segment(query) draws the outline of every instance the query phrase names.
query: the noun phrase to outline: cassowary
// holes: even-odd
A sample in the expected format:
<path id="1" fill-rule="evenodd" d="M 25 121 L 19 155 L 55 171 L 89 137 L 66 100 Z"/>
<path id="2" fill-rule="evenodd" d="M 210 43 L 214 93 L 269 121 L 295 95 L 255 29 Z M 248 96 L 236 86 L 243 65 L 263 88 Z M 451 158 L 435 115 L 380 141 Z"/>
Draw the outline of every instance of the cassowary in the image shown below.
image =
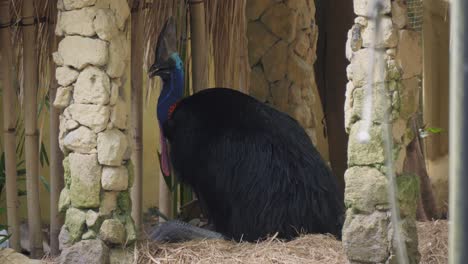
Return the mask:
<path id="1" fill-rule="evenodd" d="M 206 89 L 183 99 L 184 83 L 183 63 L 175 50 L 175 24 L 171 18 L 166 23 L 159 37 L 156 50 L 156 60 L 149 70 L 150 77 L 159 76 L 163 82 L 163 87 L 158 100 L 157 112 L 162 138 L 161 169 L 165 176 L 170 175 L 171 168 L 178 178 L 192 187 L 216 231 L 226 238 L 238 240 L 255 241 L 277 233 L 279 238 L 290 239 L 301 233 L 331 233 L 340 238 L 343 218 L 343 206 L 335 179 L 304 130 L 293 118 L 245 94 L 231 89 L 221 88 Z M 176 235 L 165 234 L 165 240 L 184 240 L 183 235 L 175 231 Z M 188 227 L 180 222 L 175 227 Z"/>

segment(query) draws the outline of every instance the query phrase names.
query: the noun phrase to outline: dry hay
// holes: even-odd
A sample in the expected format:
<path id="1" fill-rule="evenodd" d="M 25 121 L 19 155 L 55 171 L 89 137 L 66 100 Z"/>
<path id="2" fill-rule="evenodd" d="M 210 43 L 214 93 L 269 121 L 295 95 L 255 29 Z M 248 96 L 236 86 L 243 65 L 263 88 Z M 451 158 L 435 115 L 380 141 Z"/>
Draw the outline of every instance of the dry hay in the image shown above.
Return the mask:
<path id="1" fill-rule="evenodd" d="M 141 243 L 138 249 L 138 263 L 286 263 L 320 263 L 339 264 L 348 263 L 340 241 L 335 240 L 332 236 L 318 235 L 306 235 L 289 242 L 283 242 L 274 238 L 262 243 L 238 243 L 216 240 L 194 241 L 185 243 L 167 244 L 160 244 L 148 242 Z M 448 249 L 448 230 L 447 221 L 441 220 L 432 222 L 419 222 L 417 226 L 419 237 L 419 250 L 421 254 L 421 264 L 434 264 L 447 263 Z"/>
<path id="2" fill-rule="evenodd" d="M 307 263 L 343 264 L 347 262 L 341 243 L 330 236 L 320 235 L 306 235 L 286 243 L 274 238 L 261 243 L 236 243 L 228 241 L 216 240 L 193 241 L 184 243 L 166 244 L 159 244 L 146 241 L 138 244 L 137 251 L 130 253 L 138 259 L 134 263 L 201 263 L 282 263 L 286 264 Z M 418 222 L 417 226 L 419 237 L 419 250 L 421 254 L 421 264 L 439 264 L 448 263 L 448 226 L 445 220 L 428 222 Z M 52 258 L 44 259 L 46 263 L 56 263 Z M 130 259 L 128 263 L 132 263 Z"/>
<path id="3" fill-rule="evenodd" d="M 216 240 L 190 241 L 192 242 L 173 244 L 166 244 L 148 243 L 140 246 L 138 263 L 288 263 L 292 264 L 301 263 L 346 263 L 346 259 L 340 242 L 329 236 L 321 235 L 307 235 L 286 243 L 273 238 L 261 243 L 236 243 L 228 241 Z"/>
<path id="4" fill-rule="evenodd" d="M 419 251 L 421 255 L 421 259 L 420 263 L 431 264 L 448 263 L 448 222 L 445 220 L 436 220 L 438 221 L 419 222 L 417 224 L 419 240 Z"/>

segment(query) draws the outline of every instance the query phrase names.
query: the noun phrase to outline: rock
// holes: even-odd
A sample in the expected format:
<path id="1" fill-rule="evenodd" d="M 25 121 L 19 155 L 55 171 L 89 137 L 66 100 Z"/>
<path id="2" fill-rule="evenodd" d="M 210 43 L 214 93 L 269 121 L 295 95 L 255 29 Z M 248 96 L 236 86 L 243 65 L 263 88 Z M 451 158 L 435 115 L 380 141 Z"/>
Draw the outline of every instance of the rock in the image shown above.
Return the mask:
<path id="1" fill-rule="evenodd" d="M 53 61 L 59 66 L 63 66 L 64 63 L 63 59 L 57 51 L 55 52 L 53 52 L 52 57 L 53 57 Z"/>
<path id="2" fill-rule="evenodd" d="M 137 234 L 135 226 L 133 219 L 129 216 L 127 216 L 125 224 L 126 236 L 126 242 L 127 244 L 135 242 L 137 239 Z M 127 212 L 130 213 L 130 212 L 131 211 Z"/>
<path id="3" fill-rule="evenodd" d="M 60 257 L 60 264 L 101 264 L 109 262 L 109 248 L 101 240 L 97 239 L 90 240 L 83 240 L 64 250 Z"/>
<path id="4" fill-rule="evenodd" d="M 120 30 L 124 30 L 125 23 L 130 14 L 130 10 L 128 4 L 126 0 L 101 0 L 96 3 L 96 5 L 100 8 L 109 8 L 114 14 L 117 25 Z"/>
<path id="5" fill-rule="evenodd" d="M 408 18 L 407 14 L 408 14 L 407 6 L 405 2 L 406 1 L 399 0 L 395 0 L 397 1 L 392 1 L 392 18 L 393 24 L 394 24 L 400 29 L 404 28 L 407 24 L 408 22 Z"/>
<path id="6" fill-rule="evenodd" d="M 101 199 L 101 204 L 99 210 L 99 215 L 104 216 L 109 216 L 112 212 L 114 210 L 117 208 L 117 197 L 118 193 L 116 192 L 103 192 Z"/>
<path id="7" fill-rule="evenodd" d="M 10 248 L 2 248 L 4 249 L 0 249 L 0 263 L 9 264 L 39 264 L 44 263 L 40 260 L 38 260 L 30 259 L 26 256 L 17 252 Z"/>
<path id="8" fill-rule="evenodd" d="M 128 144 L 126 136 L 120 131 L 116 129 L 111 130 L 107 130 L 103 132 L 98 134 L 97 144 L 98 156 L 99 163 L 103 165 L 114 166 L 120 166 L 123 160 L 123 156 L 126 150 Z"/>
<path id="9" fill-rule="evenodd" d="M 352 57 L 351 62 L 347 69 L 348 79 L 352 80 L 354 87 L 362 87 L 368 83 L 368 79 L 369 69 L 371 62 L 369 61 L 371 57 L 371 48 L 364 48 L 354 53 Z M 384 53 L 377 50 L 375 53 L 374 69 L 379 69 L 384 68 Z M 382 83 L 385 79 L 385 73 L 380 70 L 375 70 L 373 83 Z"/>
<path id="10" fill-rule="evenodd" d="M 53 103 L 54 107 L 59 108 L 61 109 L 66 107 L 69 105 L 71 97 L 71 92 L 73 89 L 73 87 L 72 86 L 69 86 L 65 87 L 59 87 L 57 90 L 57 91 L 55 99 Z"/>
<path id="11" fill-rule="evenodd" d="M 59 199 L 58 209 L 61 213 L 65 212 L 68 208 L 70 206 L 71 202 L 69 194 L 69 190 L 67 188 L 63 188 L 60 194 Z"/>
<path id="12" fill-rule="evenodd" d="M 375 1 L 373 0 L 355 0 L 353 1 L 354 7 L 354 13 L 359 16 L 368 17 L 370 17 L 370 14 L 368 13 Z M 381 14 L 389 14 L 391 11 L 391 1 L 389 0 L 384 0 L 380 1 L 382 4 L 382 9 L 380 13 Z"/>
<path id="13" fill-rule="evenodd" d="M 385 160 L 384 155 L 384 151 L 381 130 L 380 126 L 376 125 L 371 126 L 369 133 L 370 133 L 370 141 L 367 143 L 362 143 L 358 141 L 357 135 L 361 131 L 362 121 L 357 121 L 351 128 L 349 139 L 348 148 L 348 166 L 363 166 L 368 165 L 383 164 Z"/>
<path id="14" fill-rule="evenodd" d="M 80 70 L 89 64 L 98 66 L 102 66 L 106 64 L 108 60 L 108 45 L 105 41 L 97 39 L 90 38 L 79 36 L 67 36 L 58 44 L 58 55 L 63 59 L 63 64 L 71 66 Z"/>
<path id="15" fill-rule="evenodd" d="M 400 209 L 400 213 L 402 217 L 412 219 L 416 219 L 416 210 L 420 192 L 419 187 L 419 180 L 417 176 L 413 174 L 407 174 L 400 175 L 396 177 L 398 192 L 398 198 Z"/>
<path id="16" fill-rule="evenodd" d="M 98 68 L 93 66 L 88 66 L 80 73 L 76 81 L 74 95 L 73 93 L 74 102 L 78 104 L 97 104 L 104 105 L 109 103 L 110 91 L 110 80 L 108 76 L 105 72 Z"/>
<path id="17" fill-rule="evenodd" d="M 59 85 L 64 86 L 68 86 L 74 82 L 77 78 L 79 74 L 79 72 L 67 66 L 63 66 L 65 67 L 57 67 L 56 70 L 56 74 L 55 76 Z"/>
<path id="18" fill-rule="evenodd" d="M 297 11 L 292 10 L 282 3 L 277 3 L 268 9 L 262 17 L 261 20 L 266 26 L 270 31 L 280 38 L 290 43 L 295 39 L 296 31 Z"/>
<path id="19" fill-rule="evenodd" d="M 125 70 L 125 68 L 129 61 L 128 46 L 127 41 L 124 33 L 115 36 L 110 42 L 109 49 L 109 61 L 106 69 L 106 73 L 112 78 L 116 78 L 122 76 Z"/>
<path id="20" fill-rule="evenodd" d="M 89 154 L 97 145 L 97 135 L 92 131 L 88 127 L 80 126 L 79 128 L 72 131 L 67 134 L 64 139 L 64 146 L 70 150 L 80 153 L 85 154 Z"/>
<path id="21" fill-rule="evenodd" d="M 100 9 L 96 12 L 96 16 L 93 25 L 98 37 L 104 40 L 109 41 L 119 32 L 117 27 L 116 20 L 114 14 L 111 10 L 107 9 Z"/>
<path id="22" fill-rule="evenodd" d="M 75 242 L 82 238 L 81 237 L 83 233 L 85 226 L 85 218 L 86 214 L 82 211 L 78 209 L 72 207 L 67 210 L 65 218 L 65 224 L 67 228 L 69 235 L 70 240 L 68 241 Z"/>
<path id="23" fill-rule="evenodd" d="M 279 81 L 285 77 L 288 64 L 287 65 L 288 55 L 288 44 L 284 41 L 278 41 L 272 48 L 267 51 L 262 59 L 262 62 L 265 74 L 266 79 L 270 82 Z"/>
<path id="24" fill-rule="evenodd" d="M 127 111 L 127 104 L 120 98 L 119 98 L 116 103 L 115 105 L 112 109 L 110 117 L 110 120 L 114 127 L 116 127 L 123 130 L 123 129 L 127 129 L 127 122 L 128 118 Z"/>
<path id="25" fill-rule="evenodd" d="M 373 20 L 369 20 L 367 27 L 364 28 L 362 32 L 362 39 L 364 47 L 372 47 L 374 46 L 378 48 L 392 48 L 397 46 L 398 42 L 398 36 L 396 31 L 393 27 L 392 20 L 390 17 L 384 16 L 381 20 L 380 25 L 380 29 L 379 37 L 376 41 L 376 43 L 373 43 L 373 39 L 375 38 L 376 30 L 376 26 Z"/>
<path id="26" fill-rule="evenodd" d="M 117 79 L 113 79 L 112 81 L 111 79 L 111 88 L 110 99 L 109 103 L 111 106 L 115 105 L 118 99 L 119 95 L 119 89 L 120 83 L 115 80 Z"/>
<path id="27" fill-rule="evenodd" d="M 80 208 L 98 208 L 100 204 L 99 194 L 100 195 L 101 166 L 97 162 L 97 154 L 91 154 L 87 155 L 85 154 L 71 153 L 69 156 L 71 175 L 70 195 L 72 206 Z"/>
<path id="28" fill-rule="evenodd" d="M 97 236 L 96 232 L 92 230 L 89 230 L 82 235 L 82 240 L 86 240 L 95 239 Z"/>
<path id="29" fill-rule="evenodd" d="M 368 23 L 368 21 L 365 17 L 359 16 L 355 18 L 354 23 L 357 24 L 361 25 L 362 27 L 366 27 Z"/>
<path id="30" fill-rule="evenodd" d="M 384 263 L 390 255 L 389 248 L 390 247 L 387 235 L 388 233 L 388 225 L 390 221 L 388 218 L 387 213 L 376 211 L 369 215 L 365 215 L 353 214 L 348 210 L 346 219 L 343 230 L 343 246 L 348 258 L 352 261 L 379 263 Z"/>
<path id="31" fill-rule="evenodd" d="M 69 233 L 65 225 L 62 225 L 61 230 L 58 237 L 59 243 L 59 250 L 61 250 L 62 252 L 63 249 L 68 247 L 72 245 L 71 244 Z"/>
<path id="32" fill-rule="evenodd" d="M 79 9 L 81 8 L 94 5 L 96 2 L 96 0 L 61 0 L 61 1 L 63 4 L 64 11 L 65 10 Z M 60 10 L 62 10 L 61 8 Z"/>
<path id="33" fill-rule="evenodd" d="M 375 210 L 377 205 L 381 205 L 388 206 L 387 179 L 381 172 L 374 168 L 368 167 L 351 167 L 346 170 L 345 175 L 345 181 L 346 185 L 345 190 L 345 203 L 347 208 L 351 208 L 360 212 L 371 213 Z"/>
<path id="34" fill-rule="evenodd" d="M 119 209 L 123 212 L 130 212 L 131 210 L 132 203 L 131 200 L 129 193 L 126 191 L 121 191 L 123 192 L 119 192 L 117 198 L 117 205 Z"/>
<path id="35" fill-rule="evenodd" d="M 287 79 L 282 79 L 282 80 L 275 82 L 270 85 L 270 89 L 272 97 L 272 102 L 277 109 L 281 111 L 286 112 L 288 109 L 288 101 L 289 87 L 291 86 L 291 82 Z"/>
<path id="36" fill-rule="evenodd" d="M 56 29 L 56 33 L 61 36 L 65 34 L 68 35 L 77 35 L 86 36 L 90 37 L 96 34 L 95 30 L 93 26 L 93 22 L 96 15 L 96 8 L 92 7 L 85 7 L 85 8 L 69 11 L 59 12 L 57 24 Z"/>
<path id="37" fill-rule="evenodd" d="M 128 173 L 127 169 L 123 166 L 119 166 L 121 167 L 104 167 L 102 173 L 101 181 L 102 187 L 104 190 L 113 191 L 122 191 L 127 189 L 128 187 Z"/>
<path id="38" fill-rule="evenodd" d="M 312 65 L 309 65 L 307 62 L 291 52 L 289 58 L 287 65 L 287 78 L 293 82 L 299 85 L 305 85 L 310 79 L 314 74 L 314 71 Z"/>
<path id="39" fill-rule="evenodd" d="M 125 243 L 126 235 L 126 231 L 124 226 L 119 220 L 115 219 L 106 219 L 102 224 L 99 233 L 99 237 L 103 240 L 110 243 L 115 244 L 123 244 Z"/>
<path id="40" fill-rule="evenodd" d="M 64 170 L 64 179 L 65 187 L 69 189 L 71 184 L 71 176 L 70 165 L 69 156 L 67 156 L 63 159 L 62 163 Z"/>
<path id="41" fill-rule="evenodd" d="M 66 129 L 69 131 L 77 128 L 78 126 L 79 128 L 79 123 L 74 120 L 66 120 L 65 123 Z"/>
<path id="42" fill-rule="evenodd" d="M 88 127 L 97 133 L 105 129 L 107 125 L 109 119 L 110 113 L 110 108 L 106 106 L 97 105 L 79 104 L 72 104 L 67 108 L 72 118 L 81 124 Z"/>
<path id="43" fill-rule="evenodd" d="M 90 228 L 94 227 L 98 221 L 99 217 L 99 213 L 92 210 L 88 210 L 86 213 L 86 225 Z"/>
<path id="44" fill-rule="evenodd" d="M 111 249 L 110 254 L 110 263 L 108 264 L 125 264 L 137 262 L 134 259 L 134 254 L 127 249 L 115 248 L 116 249 Z"/>
<path id="45" fill-rule="evenodd" d="M 414 113 L 418 111 L 419 107 L 419 101 L 420 81 L 419 77 L 413 77 L 413 78 L 402 80 L 402 87 L 400 91 L 400 101 L 401 99 L 399 110 L 400 108 L 400 117 L 404 119 L 410 118 Z"/>
<path id="46" fill-rule="evenodd" d="M 404 30 L 399 30 L 399 44 L 397 49 L 396 60 L 400 66 L 403 72 L 402 79 L 407 79 L 413 77 L 422 73 L 422 59 L 421 36 L 419 32 Z"/>
<path id="47" fill-rule="evenodd" d="M 268 84 L 265 77 L 262 68 L 259 66 L 253 67 L 250 73 L 250 81 L 249 94 L 257 99 L 262 102 L 265 102 L 269 94 L 269 91 Z"/>
<path id="48" fill-rule="evenodd" d="M 386 113 L 390 113 L 392 103 L 389 92 L 384 89 L 386 89 L 383 84 L 378 84 L 373 87 L 372 98 L 373 101 L 372 104 L 371 120 L 381 123 L 384 119 Z M 354 119 L 362 119 L 362 111 L 365 103 L 365 99 L 366 93 L 365 88 L 355 88 L 353 94 L 353 115 L 355 115 Z"/>
<path id="49" fill-rule="evenodd" d="M 293 115 L 292 115 L 294 119 L 296 119 L 301 125 L 302 126 L 306 128 L 312 127 L 312 119 L 313 119 L 311 110 L 307 105 L 303 104 L 301 104 L 294 108 Z"/>
<path id="50" fill-rule="evenodd" d="M 249 62 L 251 66 L 256 65 L 265 53 L 278 39 L 276 36 L 269 32 L 265 26 L 260 22 L 250 22 L 247 27 L 248 49 Z"/>
<path id="51" fill-rule="evenodd" d="M 304 57 L 306 56 L 308 48 L 309 48 L 311 44 L 307 35 L 304 31 L 299 31 L 296 39 L 293 44 L 294 50 L 297 55 L 303 58 Z"/>
<path id="52" fill-rule="evenodd" d="M 272 0 L 248 0 L 250 1 L 246 1 L 245 13 L 248 20 L 257 20 L 273 2 Z"/>
<path id="53" fill-rule="evenodd" d="M 345 129 L 348 134 L 349 134 L 351 125 L 357 120 L 356 115 L 355 117 L 353 108 L 354 102 L 353 93 L 355 89 L 355 88 L 352 82 L 348 82 L 346 85 L 346 89 L 345 98 L 346 96 L 345 102 L 345 106 L 344 108 L 345 112 L 344 116 L 345 122 Z"/>

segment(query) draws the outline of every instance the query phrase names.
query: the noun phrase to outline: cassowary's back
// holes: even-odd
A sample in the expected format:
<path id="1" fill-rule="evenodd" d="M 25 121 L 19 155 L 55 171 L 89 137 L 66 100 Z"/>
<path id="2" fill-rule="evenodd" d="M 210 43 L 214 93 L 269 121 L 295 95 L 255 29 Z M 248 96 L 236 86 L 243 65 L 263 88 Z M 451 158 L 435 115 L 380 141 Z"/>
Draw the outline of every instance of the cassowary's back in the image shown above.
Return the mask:
<path id="1" fill-rule="evenodd" d="M 174 112 L 172 119 L 164 124 L 164 132 L 171 145 L 171 157 L 176 174 L 194 188 L 218 231 L 235 239 L 254 240 L 279 231 L 279 237 L 291 238 L 301 231 L 323 233 L 330 233 L 340 236 L 343 210 L 335 180 L 307 135 L 294 119 L 242 93 L 228 89 L 218 88 L 205 90 L 181 101 Z"/>

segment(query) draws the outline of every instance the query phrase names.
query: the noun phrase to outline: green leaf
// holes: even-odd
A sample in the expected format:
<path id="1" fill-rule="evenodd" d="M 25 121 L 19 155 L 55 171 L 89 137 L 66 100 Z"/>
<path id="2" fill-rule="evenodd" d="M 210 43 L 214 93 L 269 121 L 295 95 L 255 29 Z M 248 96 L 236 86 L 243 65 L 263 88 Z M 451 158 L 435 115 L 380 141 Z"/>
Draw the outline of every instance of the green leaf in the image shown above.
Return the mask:
<path id="1" fill-rule="evenodd" d="M 11 236 L 10 234 L 8 235 L 0 235 L 0 244 L 8 240 Z"/>
<path id="2" fill-rule="evenodd" d="M 430 128 L 426 128 L 426 131 L 434 134 L 438 134 L 444 131 L 442 128 L 434 127 L 428 127 Z"/>

